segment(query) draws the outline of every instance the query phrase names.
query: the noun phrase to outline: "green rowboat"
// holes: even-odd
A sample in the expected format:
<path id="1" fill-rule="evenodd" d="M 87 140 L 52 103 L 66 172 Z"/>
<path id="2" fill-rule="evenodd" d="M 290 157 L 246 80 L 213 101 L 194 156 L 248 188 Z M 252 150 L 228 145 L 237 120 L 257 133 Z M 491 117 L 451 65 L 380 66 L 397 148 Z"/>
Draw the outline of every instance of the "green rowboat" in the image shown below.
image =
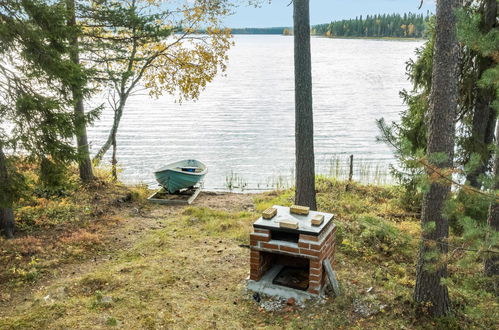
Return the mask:
<path id="1" fill-rule="evenodd" d="M 157 182 L 171 194 L 175 193 L 182 189 L 193 187 L 198 183 L 203 180 L 208 170 L 205 164 L 197 160 L 184 160 L 169 164 L 159 169 L 154 172 Z"/>

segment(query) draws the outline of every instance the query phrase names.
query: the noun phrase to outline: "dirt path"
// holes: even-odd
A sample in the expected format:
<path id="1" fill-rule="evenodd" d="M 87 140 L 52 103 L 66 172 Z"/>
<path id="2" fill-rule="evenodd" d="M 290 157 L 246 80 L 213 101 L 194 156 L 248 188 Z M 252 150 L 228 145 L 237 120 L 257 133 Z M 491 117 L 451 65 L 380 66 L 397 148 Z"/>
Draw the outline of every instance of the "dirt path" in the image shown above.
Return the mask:
<path id="1" fill-rule="evenodd" d="M 165 228 L 168 221 L 177 218 L 188 206 L 165 206 L 151 204 L 141 208 L 124 205 L 114 210 L 119 221 L 99 227 L 99 233 L 106 244 L 98 253 L 82 261 L 75 261 L 67 263 L 63 263 L 50 271 L 34 284 L 18 287 L 2 288 L 3 293 L 0 297 L 0 318 L 12 315 L 14 311 L 23 312 L 29 309 L 28 305 L 40 297 L 52 296 L 46 300 L 57 299 L 59 293 L 50 291 L 50 288 L 62 281 L 69 282 L 106 267 L 106 264 L 110 264 L 117 256 L 130 249 L 138 242 L 142 240 L 153 231 Z M 198 197 L 192 207 L 205 207 L 216 210 L 230 211 L 253 211 L 253 195 L 245 194 L 238 194 L 203 192 Z"/>

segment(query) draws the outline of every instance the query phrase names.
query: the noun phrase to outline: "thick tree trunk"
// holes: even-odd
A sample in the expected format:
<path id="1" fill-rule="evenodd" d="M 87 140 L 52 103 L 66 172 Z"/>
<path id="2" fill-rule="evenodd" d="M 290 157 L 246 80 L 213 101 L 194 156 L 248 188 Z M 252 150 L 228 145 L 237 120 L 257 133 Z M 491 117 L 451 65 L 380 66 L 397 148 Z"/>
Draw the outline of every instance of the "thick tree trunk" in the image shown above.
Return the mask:
<path id="1" fill-rule="evenodd" d="M 86 126 L 84 119 L 84 106 L 82 100 L 78 100 L 78 101 L 75 107 L 75 116 L 77 119 L 77 142 L 79 157 L 79 169 L 80 179 L 84 182 L 91 182 L 94 178 L 91 159 L 90 158 L 90 154 L 87 135 Z"/>
<path id="2" fill-rule="evenodd" d="M 312 88 L 310 37 L 309 6 L 309 0 L 294 0 L 294 39 L 295 83 L 295 133 L 296 155 L 296 188 L 295 203 L 299 205 L 308 206 L 314 211 L 316 208 L 315 179 L 314 144 L 313 125 Z"/>
<path id="3" fill-rule="evenodd" d="M 484 266 L 484 271 L 487 276 L 495 276 L 499 275 L 499 255 L 495 254 L 488 254 L 485 259 Z M 499 204 L 496 200 L 491 203 L 489 210 L 488 220 L 487 220 L 491 230 L 499 231 Z M 496 130 L 496 151 L 494 159 L 494 190 L 497 191 L 499 190 L 499 125 L 497 125 Z"/>
<path id="4" fill-rule="evenodd" d="M 14 234 L 15 226 L 15 220 L 12 208 L 12 204 L 10 196 L 0 196 L 0 233 L 2 233 L 8 238 L 12 238 Z M 6 187 L 8 185 L 9 177 L 7 167 L 6 158 L 0 145 L 0 186 Z M 5 192 L 0 192 L 1 193 Z"/>
<path id="5" fill-rule="evenodd" d="M 471 141 L 472 143 L 473 152 L 480 155 L 480 162 L 479 166 L 471 171 L 467 176 L 467 180 L 471 186 L 480 189 L 482 184 L 479 179 L 480 175 L 484 175 L 486 173 L 492 154 L 489 147 L 493 141 L 496 118 L 496 113 L 492 107 L 492 103 L 495 98 L 495 92 L 493 88 L 479 88 L 477 94 L 475 106 L 475 110 L 473 116 Z M 485 0 L 483 10 L 483 19 L 481 29 L 483 33 L 487 33 L 492 29 L 497 26 L 496 20 L 497 10 L 497 0 Z M 490 68 L 495 64 L 492 58 L 480 56 L 478 60 L 478 77 L 482 76 L 483 72 Z"/>
<path id="6" fill-rule="evenodd" d="M 438 0 L 437 4 L 436 21 L 436 36 L 435 47 L 433 56 L 432 85 L 430 96 L 429 123 L 427 153 L 429 164 L 441 173 L 444 169 L 453 167 L 454 141 L 455 128 L 454 121 L 456 113 L 458 93 L 458 45 L 456 37 L 456 17 L 455 13 L 460 0 Z M 432 315 L 439 316 L 448 314 L 450 310 L 450 303 L 447 286 L 441 283 L 442 279 L 447 277 L 447 266 L 444 259 L 448 249 L 446 242 L 448 235 L 448 221 L 443 214 L 443 208 L 451 188 L 450 183 L 439 181 L 430 182 L 429 191 L 424 195 L 422 209 L 422 237 L 417 265 L 416 284 L 414 294 L 415 301 L 422 307 L 426 307 Z M 444 160 L 435 160 L 437 154 L 446 156 Z M 428 170 L 430 177 L 433 170 Z"/>
<path id="7" fill-rule="evenodd" d="M 75 104 L 74 109 L 75 119 L 76 137 L 79 156 L 79 169 L 80 179 L 85 182 L 91 182 L 94 178 L 90 156 L 87 134 L 85 119 L 85 116 L 82 91 L 75 86 L 72 91 Z M 80 64 L 78 42 L 78 38 L 76 34 L 70 42 L 71 44 L 70 57 L 72 62 L 78 65 Z M 70 16 L 67 24 L 71 26 L 76 26 L 75 0 L 66 0 L 67 8 Z"/>

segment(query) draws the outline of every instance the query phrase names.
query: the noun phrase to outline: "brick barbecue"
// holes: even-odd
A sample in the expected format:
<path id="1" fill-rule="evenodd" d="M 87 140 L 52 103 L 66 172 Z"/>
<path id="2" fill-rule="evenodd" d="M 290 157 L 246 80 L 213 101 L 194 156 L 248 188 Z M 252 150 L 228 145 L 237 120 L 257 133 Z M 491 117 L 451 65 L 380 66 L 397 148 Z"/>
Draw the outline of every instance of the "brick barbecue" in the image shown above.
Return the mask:
<path id="1" fill-rule="evenodd" d="M 336 227 L 333 222 L 334 214 L 311 211 L 306 215 L 292 214 L 289 207 L 274 206 L 278 213 L 271 219 L 259 218 L 253 225 L 254 232 L 250 236 L 250 247 L 251 251 L 250 264 L 250 282 L 257 283 L 270 272 L 273 279 L 273 285 L 279 285 L 306 292 L 310 295 L 322 295 L 326 286 L 327 279 L 324 262 L 327 258 L 332 265 L 334 260 Z M 320 214 L 325 218 L 319 226 L 312 225 L 312 218 L 317 219 L 317 215 L 321 219 Z M 279 223 L 282 222 L 289 223 L 297 223 L 297 228 L 288 228 Z M 290 278 L 286 279 L 287 274 Z"/>

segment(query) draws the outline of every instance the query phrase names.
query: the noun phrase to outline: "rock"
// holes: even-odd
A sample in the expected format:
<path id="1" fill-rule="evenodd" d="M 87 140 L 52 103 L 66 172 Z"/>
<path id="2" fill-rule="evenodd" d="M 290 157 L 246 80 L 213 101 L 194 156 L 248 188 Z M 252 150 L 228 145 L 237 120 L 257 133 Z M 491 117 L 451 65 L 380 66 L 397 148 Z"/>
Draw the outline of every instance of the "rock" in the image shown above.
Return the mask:
<path id="1" fill-rule="evenodd" d="M 270 298 L 263 301 L 260 303 L 260 307 L 264 309 L 264 310 L 268 312 L 272 312 L 281 311 L 286 305 L 286 300 L 283 300 L 274 298 Z"/>
<path id="2" fill-rule="evenodd" d="M 294 306 L 296 302 L 297 301 L 293 298 L 289 298 L 286 303 L 287 303 L 288 306 Z"/>
<path id="3" fill-rule="evenodd" d="M 43 301 L 44 300 L 46 304 L 53 304 L 55 302 L 54 299 L 52 299 L 50 295 L 46 295 L 48 296 L 43 297 Z"/>
<path id="4" fill-rule="evenodd" d="M 104 296 L 103 298 L 102 296 L 101 302 L 102 304 L 107 305 L 111 305 L 113 302 L 113 300 L 111 296 Z"/>
<path id="5" fill-rule="evenodd" d="M 354 307 L 353 311 L 358 314 L 365 318 L 367 318 L 374 315 L 378 313 L 386 307 L 386 305 L 381 305 L 380 307 L 380 304 L 374 301 L 369 301 L 355 300 L 353 303 L 353 307 Z"/>
<path id="6" fill-rule="evenodd" d="M 131 202 L 133 197 L 132 193 L 128 192 L 125 196 L 121 197 L 116 200 L 116 203 L 120 203 Z"/>
<path id="7" fill-rule="evenodd" d="M 258 304 L 261 300 L 259 293 L 255 293 L 253 294 L 253 298 Z"/>
<path id="8" fill-rule="evenodd" d="M 57 300 L 61 300 L 66 298 L 68 290 L 67 287 L 62 286 L 57 288 L 51 293 L 51 297 Z"/>

